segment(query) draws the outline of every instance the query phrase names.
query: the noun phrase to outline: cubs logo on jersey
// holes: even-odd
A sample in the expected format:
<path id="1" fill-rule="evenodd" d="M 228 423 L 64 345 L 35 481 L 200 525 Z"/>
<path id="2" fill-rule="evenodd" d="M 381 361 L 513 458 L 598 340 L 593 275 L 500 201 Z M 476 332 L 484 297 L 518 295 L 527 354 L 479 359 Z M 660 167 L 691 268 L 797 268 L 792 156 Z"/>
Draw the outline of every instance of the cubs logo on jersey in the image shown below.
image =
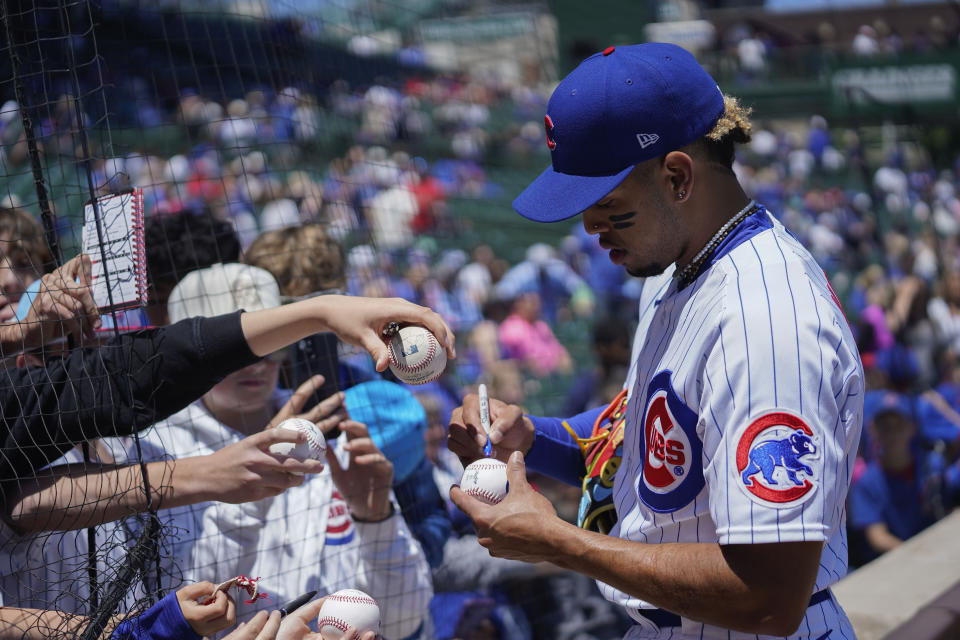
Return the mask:
<path id="1" fill-rule="evenodd" d="M 776 507 L 790 507 L 804 502 L 814 493 L 819 479 L 812 463 L 820 457 L 814 433 L 802 418 L 788 411 L 776 410 L 764 414 L 752 421 L 738 437 L 736 455 L 739 484 L 751 499 L 761 504 Z"/>
<path id="2" fill-rule="evenodd" d="M 679 399 L 672 386 L 670 371 L 662 371 L 653 377 L 648 387 L 648 395 L 643 419 L 642 456 L 642 470 L 638 484 L 638 492 L 642 501 L 653 510 L 659 512 L 672 512 L 684 506 L 694 499 L 704 486 L 702 463 L 702 443 L 696 432 L 697 415 Z"/>
<path id="3" fill-rule="evenodd" d="M 332 495 L 330 504 L 326 530 L 326 544 L 334 546 L 348 544 L 353 540 L 355 532 L 355 526 L 351 516 L 349 508 L 339 491 L 335 490 Z"/>

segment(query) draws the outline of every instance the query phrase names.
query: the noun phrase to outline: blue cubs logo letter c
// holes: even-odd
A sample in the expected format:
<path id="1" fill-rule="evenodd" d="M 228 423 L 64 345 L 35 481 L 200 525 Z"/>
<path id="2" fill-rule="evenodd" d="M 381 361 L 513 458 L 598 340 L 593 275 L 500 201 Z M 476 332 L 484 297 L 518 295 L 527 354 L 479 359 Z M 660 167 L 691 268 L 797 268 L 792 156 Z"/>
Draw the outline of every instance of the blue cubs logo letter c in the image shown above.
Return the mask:
<path id="1" fill-rule="evenodd" d="M 548 148 L 552 151 L 556 148 L 557 144 L 553 138 L 554 123 L 553 122 L 549 115 L 544 115 L 544 123 L 545 127 L 547 144 Z"/>

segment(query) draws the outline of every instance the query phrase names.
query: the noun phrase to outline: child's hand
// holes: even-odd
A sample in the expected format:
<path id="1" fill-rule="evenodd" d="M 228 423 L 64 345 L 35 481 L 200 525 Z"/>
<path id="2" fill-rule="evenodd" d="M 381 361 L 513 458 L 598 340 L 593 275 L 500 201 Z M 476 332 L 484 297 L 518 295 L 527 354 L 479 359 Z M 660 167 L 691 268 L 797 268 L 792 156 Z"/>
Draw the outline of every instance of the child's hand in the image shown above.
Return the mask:
<path id="1" fill-rule="evenodd" d="M 236 620 L 236 610 L 234 601 L 225 591 L 217 590 L 212 598 L 208 598 L 217 586 L 207 581 L 202 581 L 182 588 L 176 592 L 177 598 L 184 617 L 194 631 L 201 636 L 210 636 L 233 625 Z M 206 604 L 198 603 L 202 599 Z"/>

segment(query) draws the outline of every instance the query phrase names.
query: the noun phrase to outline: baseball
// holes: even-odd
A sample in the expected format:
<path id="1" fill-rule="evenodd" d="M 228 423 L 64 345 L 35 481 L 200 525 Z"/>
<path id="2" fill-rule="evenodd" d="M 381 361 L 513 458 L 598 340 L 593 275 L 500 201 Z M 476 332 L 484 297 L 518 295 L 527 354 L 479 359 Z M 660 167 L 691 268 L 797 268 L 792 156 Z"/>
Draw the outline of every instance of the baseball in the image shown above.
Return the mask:
<path id="1" fill-rule="evenodd" d="M 461 480 L 460 487 L 465 493 L 491 505 L 499 504 L 506 496 L 509 488 L 507 474 L 507 465 L 500 460 L 489 458 L 482 458 L 471 463 L 464 470 Z"/>
<path id="2" fill-rule="evenodd" d="M 447 359 L 445 350 L 434 335 L 428 330 L 420 326 L 411 325 L 399 329 L 388 345 L 391 371 L 403 382 L 414 385 L 425 384 L 438 378 L 444 371 Z"/>
<path id="3" fill-rule="evenodd" d="M 327 596 L 318 615 L 318 627 L 323 640 L 339 640 L 346 631 L 348 627 L 353 626 L 362 634 L 367 631 L 371 630 L 379 632 L 380 624 L 380 610 L 375 600 L 363 592 L 355 589 L 343 589 Z"/>
<path id="4" fill-rule="evenodd" d="M 326 444 L 324 436 L 313 422 L 300 418 L 291 418 L 281 422 L 276 428 L 300 431 L 307 435 L 307 441 L 303 443 L 294 443 L 284 442 L 271 444 L 268 450 L 273 454 L 289 456 L 302 462 L 308 459 L 323 460 L 326 449 Z"/>

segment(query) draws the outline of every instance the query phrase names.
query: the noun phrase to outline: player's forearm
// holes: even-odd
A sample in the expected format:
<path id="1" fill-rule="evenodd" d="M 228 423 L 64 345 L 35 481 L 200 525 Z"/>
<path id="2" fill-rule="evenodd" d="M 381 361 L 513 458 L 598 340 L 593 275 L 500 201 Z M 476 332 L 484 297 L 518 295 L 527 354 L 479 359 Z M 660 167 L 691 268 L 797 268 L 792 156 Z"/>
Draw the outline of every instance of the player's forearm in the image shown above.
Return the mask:
<path id="1" fill-rule="evenodd" d="M 49 475 L 40 477 L 32 483 L 24 486 L 10 510 L 9 517 L 12 525 L 21 532 L 66 531 L 102 524 L 146 511 L 148 507 L 140 466 L 93 465 L 77 464 L 51 468 Z M 210 492 L 201 481 L 205 455 L 173 461 L 162 461 L 145 464 L 154 508 L 170 508 L 200 502 L 211 498 Z"/>
<path id="2" fill-rule="evenodd" d="M 550 546 L 555 555 L 549 560 L 561 567 L 583 573 L 664 609 L 701 622 L 751 633 L 790 635 L 796 630 L 809 603 L 816 575 L 821 543 L 784 543 L 773 545 L 721 545 L 713 543 L 689 543 L 645 544 L 585 531 L 559 520 L 555 525 L 559 532 Z"/>

